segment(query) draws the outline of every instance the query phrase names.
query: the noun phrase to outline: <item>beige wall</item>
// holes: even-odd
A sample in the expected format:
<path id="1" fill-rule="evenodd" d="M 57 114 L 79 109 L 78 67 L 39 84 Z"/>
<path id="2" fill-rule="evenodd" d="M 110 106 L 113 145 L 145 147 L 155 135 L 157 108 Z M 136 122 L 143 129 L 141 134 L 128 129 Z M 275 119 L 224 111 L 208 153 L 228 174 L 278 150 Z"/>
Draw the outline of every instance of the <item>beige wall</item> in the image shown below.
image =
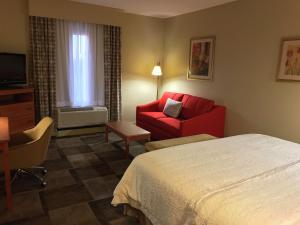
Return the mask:
<path id="1" fill-rule="evenodd" d="M 8 52 L 25 53 L 27 52 L 28 44 L 28 6 L 27 1 L 21 0 L 1 0 L 0 3 L 0 52 Z"/>
<path id="2" fill-rule="evenodd" d="M 70 2 L 63 0 L 0 0 L 0 51 L 15 52 L 26 52 L 29 44 L 28 37 L 28 15 L 32 15 L 74 20 L 103 24 L 118 25 L 122 27 L 122 103 L 123 120 L 135 121 L 135 109 L 136 105 L 152 101 L 156 98 L 156 85 L 154 77 L 151 76 L 151 71 L 157 60 L 161 60 L 163 51 L 163 46 L 164 24 L 162 20 L 154 18 L 124 13 L 120 11 L 108 8 L 85 4 Z"/>
<path id="3" fill-rule="evenodd" d="M 299 0 L 241 0 L 236 2 L 198 12 L 171 18 L 166 21 L 166 25 L 163 90 L 179 91 L 214 99 L 218 103 L 227 106 L 226 134 L 231 135 L 251 132 L 268 134 L 295 141 L 300 142 L 300 119 L 299 115 L 300 109 L 300 82 L 277 82 L 275 78 L 277 73 L 281 39 L 285 37 L 291 37 L 300 36 L 300 5 Z M 186 79 L 189 57 L 189 42 L 191 37 L 204 37 L 212 35 L 216 36 L 214 81 L 190 81 Z"/>

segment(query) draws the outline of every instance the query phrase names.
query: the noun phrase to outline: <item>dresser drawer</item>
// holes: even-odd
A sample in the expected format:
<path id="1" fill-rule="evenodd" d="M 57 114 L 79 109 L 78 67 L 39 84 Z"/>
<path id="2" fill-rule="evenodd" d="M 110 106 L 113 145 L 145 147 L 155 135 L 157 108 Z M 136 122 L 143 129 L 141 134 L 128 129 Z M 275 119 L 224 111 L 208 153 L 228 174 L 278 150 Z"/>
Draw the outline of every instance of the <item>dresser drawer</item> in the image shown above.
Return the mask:
<path id="1" fill-rule="evenodd" d="M 10 117 L 9 119 L 10 133 L 13 133 L 23 131 L 27 129 L 33 128 L 35 126 L 35 122 L 34 117 L 33 115 L 24 115 L 26 116 L 22 116 Z"/>
<path id="2" fill-rule="evenodd" d="M 10 105 L 0 106 L 0 116 L 11 117 L 15 117 L 27 115 L 31 114 L 32 116 L 34 113 L 34 106 L 32 102 L 27 102 L 25 103 L 12 104 Z"/>
<path id="3" fill-rule="evenodd" d="M 30 87 L 21 87 L 19 88 L 3 90 L 0 90 L 0 117 L 8 117 L 9 121 L 9 127 L 10 133 L 14 133 L 23 131 L 34 127 L 35 123 L 35 114 L 34 93 L 34 89 Z"/>

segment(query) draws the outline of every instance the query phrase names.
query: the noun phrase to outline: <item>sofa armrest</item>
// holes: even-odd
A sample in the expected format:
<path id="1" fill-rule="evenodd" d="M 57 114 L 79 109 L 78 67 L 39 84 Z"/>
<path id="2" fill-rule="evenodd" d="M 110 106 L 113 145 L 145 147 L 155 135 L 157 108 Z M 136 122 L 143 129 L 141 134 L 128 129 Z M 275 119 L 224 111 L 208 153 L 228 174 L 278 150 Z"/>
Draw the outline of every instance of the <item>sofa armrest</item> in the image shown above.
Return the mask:
<path id="1" fill-rule="evenodd" d="M 181 135 L 183 136 L 187 136 L 199 134 L 209 134 L 218 137 L 224 137 L 225 112 L 226 111 L 225 107 L 221 106 L 215 106 L 211 111 L 192 118 L 187 120 L 183 120 L 181 123 Z"/>
<path id="2" fill-rule="evenodd" d="M 136 108 L 136 121 L 138 121 L 138 115 L 142 112 L 154 112 L 158 111 L 158 108 L 159 100 L 156 100 L 156 101 L 143 105 L 138 105 Z"/>
<path id="3" fill-rule="evenodd" d="M 158 108 L 159 100 L 143 105 L 138 105 L 136 108 L 136 110 L 137 114 L 141 112 L 153 112 L 158 111 Z"/>

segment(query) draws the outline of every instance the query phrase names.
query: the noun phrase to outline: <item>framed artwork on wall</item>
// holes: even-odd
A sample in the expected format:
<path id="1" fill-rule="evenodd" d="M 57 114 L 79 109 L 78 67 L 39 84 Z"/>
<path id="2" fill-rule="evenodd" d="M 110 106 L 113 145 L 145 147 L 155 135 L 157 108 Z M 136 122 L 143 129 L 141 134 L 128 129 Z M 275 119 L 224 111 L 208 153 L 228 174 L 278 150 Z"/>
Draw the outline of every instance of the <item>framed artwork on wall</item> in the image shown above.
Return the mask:
<path id="1" fill-rule="evenodd" d="M 215 37 L 209 37 L 207 38 L 195 38 L 191 39 L 190 46 L 190 51 L 189 68 L 187 76 L 188 79 L 195 79 L 212 80 L 213 75 L 214 53 Z"/>
<path id="2" fill-rule="evenodd" d="M 283 40 L 282 45 L 281 56 L 280 61 L 278 78 L 279 80 L 283 80 L 300 81 L 300 39 L 296 39 L 298 40 Z"/>

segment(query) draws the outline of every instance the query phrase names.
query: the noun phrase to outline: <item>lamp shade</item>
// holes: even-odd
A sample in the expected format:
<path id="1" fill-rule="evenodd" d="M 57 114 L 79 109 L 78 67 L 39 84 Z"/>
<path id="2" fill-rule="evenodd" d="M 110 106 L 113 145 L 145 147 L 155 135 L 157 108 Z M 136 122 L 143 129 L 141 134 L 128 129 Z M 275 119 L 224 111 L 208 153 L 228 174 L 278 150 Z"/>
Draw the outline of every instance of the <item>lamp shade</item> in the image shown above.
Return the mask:
<path id="1" fill-rule="evenodd" d="M 152 75 L 155 76 L 161 76 L 162 75 L 162 71 L 161 68 L 159 64 L 155 65 L 152 71 Z"/>
<path id="2" fill-rule="evenodd" d="M 0 117 L 0 142 L 9 141 L 9 133 L 8 118 L 6 117 Z"/>

